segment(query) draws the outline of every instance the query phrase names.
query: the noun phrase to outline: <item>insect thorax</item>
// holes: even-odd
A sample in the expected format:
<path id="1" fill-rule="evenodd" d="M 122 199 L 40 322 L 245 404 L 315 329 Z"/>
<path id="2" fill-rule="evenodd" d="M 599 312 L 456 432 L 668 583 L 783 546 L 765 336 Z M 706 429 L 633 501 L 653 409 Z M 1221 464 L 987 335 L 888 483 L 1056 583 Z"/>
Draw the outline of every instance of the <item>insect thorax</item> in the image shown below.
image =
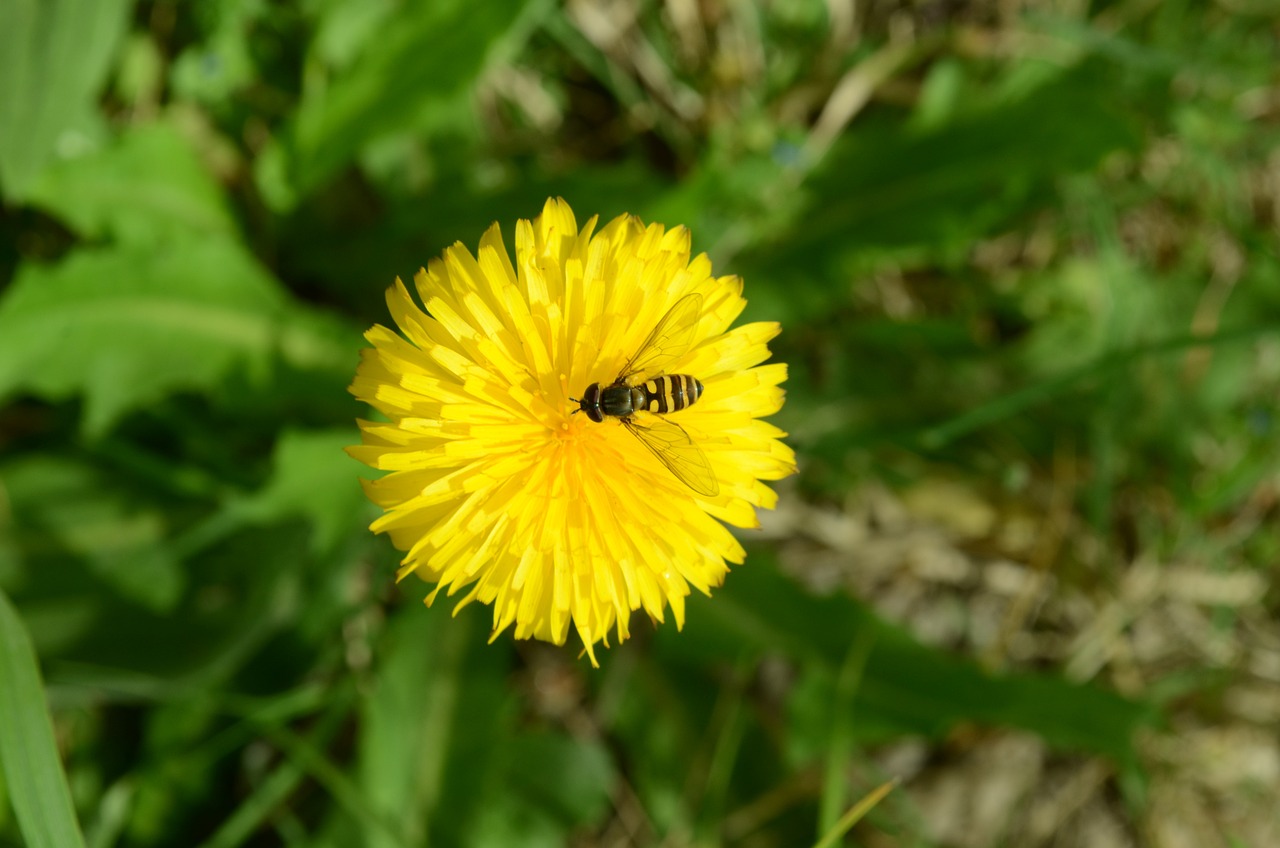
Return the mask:
<path id="1" fill-rule="evenodd" d="M 605 416 L 622 417 L 631 415 L 638 410 L 645 409 L 648 405 L 648 391 L 644 385 L 630 386 L 624 383 L 616 383 L 600 388 L 600 410 Z"/>

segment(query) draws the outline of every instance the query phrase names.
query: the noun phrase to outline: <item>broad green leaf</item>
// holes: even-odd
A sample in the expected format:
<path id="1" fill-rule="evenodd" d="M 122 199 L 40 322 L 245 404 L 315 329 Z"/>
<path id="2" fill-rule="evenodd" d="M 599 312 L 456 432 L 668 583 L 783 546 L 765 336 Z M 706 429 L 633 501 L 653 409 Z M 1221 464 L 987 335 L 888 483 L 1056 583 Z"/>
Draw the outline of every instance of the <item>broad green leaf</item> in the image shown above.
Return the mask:
<path id="1" fill-rule="evenodd" d="M 245 250 L 230 240 L 210 238 L 175 242 L 153 248 L 131 247 L 78 251 L 54 265 L 25 264 L 0 302 L 0 397 L 25 389 L 53 399 L 84 393 L 86 401 L 84 430 L 98 436 L 125 412 L 179 390 L 210 392 L 234 371 L 262 381 L 275 357 L 305 370 L 323 369 L 342 374 L 349 367 L 353 354 L 333 337 L 312 313 L 292 304 L 275 279 Z"/>
<path id="2" fill-rule="evenodd" d="M 566 844 L 572 830 L 594 826 L 607 810 L 616 777 L 607 752 L 599 743 L 555 733 L 536 731 L 514 735 L 503 745 L 498 759 L 503 760 L 504 774 L 493 785 L 469 831 L 457 828 L 458 837 L 446 844 L 468 843 L 483 848 L 504 848 L 511 845 L 555 847 Z"/>
<path id="3" fill-rule="evenodd" d="M 528 806 L 521 798 L 508 796 L 500 799 L 477 823 L 473 832 L 469 834 L 468 843 L 479 848 L 504 848 L 518 844 L 523 848 L 560 848 L 568 843 L 565 831 L 536 808 Z"/>
<path id="4" fill-rule="evenodd" d="M 83 130 L 94 121 L 94 105 L 119 42 L 125 30 L 132 5 L 131 0 L 7 0 L 0 4 L 0 190 L 8 200 L 22 200 L 45 166 L 60 153 L 72 152 L 93 143 Z"/>
<path id="5" fill-rule="evenodd" d="M 611 737 L 618 739 L 626 754 L 626 775 L 658 832 L 694 832 L 703 809 L 699 799 L 691 804 L 687 798 L 693 783 L 700 791 L 706 787 L 715 745 L 720 734 L 716 708 L 724 698 L 722 680 L 708 669 L 745 655 L 735 647 L 713 658 L 703 656 L 690 663 L 677 662 L 675 653 L 645 651 L 627 644 L 615 650 L 632 654 L 629 658 L 609 656 L 609 665 L 602 666 L 612 679 L 600 682 L 623 694 L 601 718 Z M 771 746 L 742 748 L 739 756 L 748 753 L 762 754 L 770 760 L 769 783 L 776 784 L 782 772 Z M 671 624 L 659 625 L 659 632 Z"/>
<path id="6" fill-rule="evenodd" d="M 332 80 L 307 88 L 294 118 L 283 153 L 284 163 L 270 155 L 262 162 L 265 169 L 284 167 L 286 184 L 300 193 L 315 188 L 347 164 L 368 144 L 393 134 L 417 128 L 437 110 L 465 90 L 486 65 L 490 55 L 508 39 L 522 40 L 528 25 L 525 0 L 497 0 L 480 4 L 456 0 L 407 0 L 369 36 L 349 66 L 334 72 Z M 342 52 L 353 52 L 349 45 Z"/>
<path id="7" fill-rule="evenodd" d="M 166 542 L 166 522 L 155 506 L 139 503 L 101 471 L 70 458 L 54 456 L 30 456 L 0 467 L 0 480 L 15 516 L 14 541 L 20 548 L 47 556 L 49 561 L 70 555 L 84 562 L 93 574 L 117 591 L 120 596 L 156 612 L 166 612 L 175 606 L 186 582 L 177 557 Z"/>
<path id="8" fill-rule="evenodd" d="M 684 634 L 660 628 L 657 639 L 667 653 L 708 659 L 732 654 L 745 646 L 759 652 L 777 654 L 817 664 L 831 689 L 821 696 L 826 703 L 835 701 L 835 673 L 846 659 L 850 646 L 866 631 L 874 638 L 853 705 L 858 736 L 888 739 L 903 734 L 921 734 L 938 739 L 960 722 L 1019 727 L 1039 734 L 1053 747 L 1102 753 L 1127 766 L 1136 762 L 1135 733 L 1154 719 L 1154 708 L 1092 685 L 1078 685 L 1057 677 L 1035 674 L 991 674 L 970 661 L 922 644 L 906 632 L 879 619 L 864 606 L 843 595 L 816 597 L 779 574 L 764 556 L 753 556 L 750 565 L 735 570 L 714 598 L 691 597 Z"/>
<path id="9" fill-rule="evenodd" d="M 269 521 L 292 517 L 306 518 L 312 522 L 313 548 L 327 552 L 345 535 L 353 531 L 362 520 L 365 501 L 358 482 L 358 473 L 363 467 L 346 455 L 343 448 L 360 440 L 355 428 L 336 428 L 322 431 L 287 430 L 282 433 L 275 449 L 272 477 L 264 488 L 233 508 L 256 521 Z"/>
<path id="10" fill-rule="evenodd" d="M 345 0 L 321 0 L 317 5 L 317 24 L 312 49 L 318 59 L 336 68 L 345 67 L 358 57 L 371 41 L 376 41 L 387 21 L 401 4 L 393 0 L 369 0 L 359 3 L 352 3 Z"/>
<path id="11" fill-rule="evenodd" d="M 412 604 L 394 619 L 378 655 L 380 660 L 374 689 L 364 702 L 357 770 L 365 794 L 376 813 L 397 823 L 411 845 L 425 844 L 428 831 L 435 845 L 439 834 L 463 835 L 473 812 L 484 809 L 482 793 L 497 767 L 495 758 L 509 743 L 509 718 L 513 705 L 503 683 L 509 648 L 505 643 L 486 647 L 483 632 L 487 610 L 469 609 L 452 619 L 443 604 L 428 612 Z M 397 843 L 371 832 L 363 842 L 371 848 L 391 848 Z M 464 844 L 467 839 L 444 839 L 437 844 Z"/>
<path id="12" fill-rule="evenodd" d="M 564 844 L 571 830 L 594 824 L 607 811 L 615 776 L 609 757 L 601 744 L 539 729 L 526 729 L 515 718 L 515 707 L 507 677 L 510 654 L 509 636 L 487 646 L 483 637 L 491 619 L 491 610 L 476 605 L 451 618 L 441 603 L 429 612 L 411 607 L 398 612 L 380 649 L 376 683 L 364 706 L 358 766 L 361 784 L 375 815 L 395 822 L 409 844 L 423 844 L 427 834 L 432 844 L 455 845 Z M 391 847 L 396 842 L 382 834 L 367 833 L 364 844 Z"/>
<path id="13" fill-rule="evenodd" d="M 6 595 L 0 591 L 0 758 L 10 798 L 28 848 L 75 848 L 84 844 L 54 738 L 52 726 L 36 656 L 26 630 Z"/>
<path id="14" fill-rule="evenodd" d="M 607 809 L 616 778 L 607 750 L 598 742 L 547 732 L 529 732 L 515 737 L 507 749 L 507 782 L 510 789 L 525 796 L 535 808 L 549 814 L 566 828 L 594 823 Z"/>
<path id="15" fill-rule="evenodd" d="M 183 594 L 179 605 L 167 614 L 157 614 L 103 591 L 91 574 L 74 562 L 42 559 L 46 567 L 22 589 L 23 612 L 33 636 L 53 665 L 49 674 L 64 696 L 81 699 L 86 706 L 112 701 L 163 700 L 205 697 L 222 687 L 262 692 L 290 686 L 317 662 L 316 642 L 334 637 L 342 620 L 335 615 L 317 640 L 297 629 L 309 594 L 330 590 L 328 584 L 319 587 L 299 564 L 299 550 L 305 550 L 307 538 L 296 525 L 283 528 L 241 530 L 206 553 L 182 560 L 186 576 L 195 589 Z M 83 607 L 85 617 L 74 636 L 55 643 L 37 630 L 61 609 L 64 615 Z"/>
<path id="16" fill-rule="evenodd" d="M 99 238 L 110 235 L 123 242 L 155 242 L 166 236 L 187 233 L 232 235 L 236 225 L 226 206 L 221 190 L 177 131 L 165 124 L 151 124 L 130 129 L 114 146 L 92 155 L 52 163 L 32 189 L 29 202 L 59 217 L 84 238 Z"/>
<path id="17" fill-rule="evenodd" d="M 7 784 L 4 777 L 3 769 L 0 767 L 0 832 L 16 832 L 17 826 L 11 808 L 11 804 Z"/>

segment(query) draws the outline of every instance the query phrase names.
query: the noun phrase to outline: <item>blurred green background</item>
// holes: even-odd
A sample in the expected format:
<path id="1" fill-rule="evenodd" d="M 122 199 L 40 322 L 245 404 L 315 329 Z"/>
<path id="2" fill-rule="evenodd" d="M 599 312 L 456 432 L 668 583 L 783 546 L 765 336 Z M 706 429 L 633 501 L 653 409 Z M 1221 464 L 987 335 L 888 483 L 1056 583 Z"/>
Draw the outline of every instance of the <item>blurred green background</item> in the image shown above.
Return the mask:
<path id="1" fill-rule="evenodd" d="M 1280 629 L 1276 617 L 1280 343 L 1280 6 L 1267 0 L 1204 1 L 500 0 L 3 0 L 0 4 L 0 689 L 0 845 L 73 846 L 72 806 L 89 846 L 810 846 L 1029 846 L 1280 846 Z M 691 599 L 685 631 L 642 626 L 595 671 L 572 648 L 486 639 L 489 608 L 423 610 L 424 583 L 392 584 L 397 553 L 370 532 L 356 464 L 342 454 L 362 410 L 346 393 L 366 326 L 386 321 L 382 291 L 459 239 L 474 247 L 487 224 L 535 216 L 548 196 L 564 196 L 577 212 L 687 224 L 720 271 L 745 277 L 749 320 L 781 320 L 775 356 L 792 367 L 783 414 L 802 468 L 717 596 Z M 893 776 L 902 784 L 847 836 L 836 821 L 855 800 Z M 39 742 L 53 740 L 65 766 L 69 797 Z M 44 675 L 49 727 L 28 643 Z"/>

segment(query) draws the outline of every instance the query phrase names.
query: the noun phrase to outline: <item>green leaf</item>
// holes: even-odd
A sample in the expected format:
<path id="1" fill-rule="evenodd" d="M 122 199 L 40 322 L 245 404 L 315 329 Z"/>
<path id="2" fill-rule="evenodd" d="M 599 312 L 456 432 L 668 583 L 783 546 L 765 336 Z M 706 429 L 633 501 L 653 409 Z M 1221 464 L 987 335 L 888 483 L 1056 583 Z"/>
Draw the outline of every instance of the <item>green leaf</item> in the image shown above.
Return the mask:
<path id="1" fill-rule="evenodd" d="M 166 522 L 159 511 L 131 499 L 109 477 L 90 466 L 62 456 L 28 456 L 0 467 L 0 482 L 8 495 L 16 521 L 14 540 L 22 549 L 52 553 L 49 559 L 64 559 L 69 554 L 85 562 L 93 573 L 127 599 L 159 613 L 170 611 L 180 599 L 186 579 L 178 559 L 166 541 Z"/>
<path id="2" fill-rule="evenodd" d="M 836 702 L 836 672 L 846 660 L 850 646 L 866 632 L 875 636 L 852 709 L 859 719 L 854 729 L 859 737 L 890 738 L 910 733 L 940 738 L 961 722 L 1018 727 L 1035 732 L 1056 748 L 1102 753 L 1127 766 L 1136 762 L 1135 733 L 1154 719 L 1154 707 L 1091 685 L 1078 685 L 1057 677 L 1034 674 L 991 674 L 968 660 L 922 644 L 905 631 L 879 619 L 867 608 L 844 595 L 816 597 L 781 575 L 761 556 L 754 556 L 750 565 L 733 570 L 724 588 L 712 598 L 691 597 L 683 635 L 661 627 L 657 639 L 667 652 L 707 660 L 733 654 L 745 645 L 761 653 L 773 653 L 816 664 L 829 689 L 818 698 L 823 704 Z"/>
<path id="3" fill-rule="evenodd" d="M 6 595 L 0 591 L 0 759 L 12 804 L 28 848 L 73 848 L 84 844 L 56 745 L 36 656 L 26 630 Z"/>
<path id="4" fill-rule="evenodd" d="M 235 507 L 257 521 L 271 521 L 292 517 L 306 518 L 313 523 L 313 548 L 319 551 L 329 551 L 363 519 L 365 500 L 357 481 L 362 466 L 344 453 L 343 448 L 358 441 L 359 437 L 354 428 L 337 428 L 329 430 L 309 432 L 293 430 L 285 430 L 277 443 L 273 459 L 274 473 L 265 487 Z"/>
<path id="5" fill-rule="evenodd" d="M 431 183 L 435 194 L 451 198 L 448 204 L 424 203 L 420 195 L 386 197 L 379 217 L 354 222 L 340 209 L 316 202 L 297 209 L 280 235 L 280 262 L 306 278 L 322 281 L 327 289 L 350 303 L 371 305 L 376 300 L 376 309 L 383 310 L 381 292 L 397 275 L 407 280 L 445 246 L 459 239 L 475 251 L 481 233 L 497 220 L 510 250 L 513 245 L 515 219 L 536 217 L 548 197 L 564 196 L 582 220 L 597 213 L 603 223 L 624 212 L 637 212 L 665 190 L 664 177 L 638 161 L 611 163 L 608 168 L 582 164 L 568 172 L 551 176 L 525 162 L 511 161 L 505 183 L 498 187 L 482 185 L 487 177 L 476 169 L 474 143 L 452 147 L 437 142 L 432 151 L 440 171 Z M 342 238 L 331 237 L 336 228 L 342 232 Z"/>
<path id="6" fill-rule="evenodd" d="M 607 811 L 616 777 L 607 752 L 599 743 L 547 731 L 516 734 L 501 746 L 505 772 L 483 803 L 483 813 L 470 831 L 458 831 L 460 837 L 447 844 L 469 843 L 480 848 L 502 848 L 513 845 L 552 848 L 570 843 L 569 835 L 575 828 L 590 827 Z"/>
<path id="7" fill-rule="evenodd" d="M 326 707 L 311 723 L 305 736 L 300 736 L 282 724 L 300 704 L 295 702 L 309 700 L 306 694 L 297 699 L 288 696 L 272 699 L 267 707 L 249 716 L 246 725 L 257 726 L 255 736 L 263 736 L 287 755 L 265 777 L 256 782 L 253 792 L 247 794 L 207 840 L 199 843 L 200 848 L 234 848 L 250 840 L 263 824 L 284 809 L 289 796 L 296 793 L 305 776 L 309 775 L 328 788 L 335 800 L 359 817 L 365 831 L 385 835 L 385 822 L 371 815 L 347 779 L 333 767 L 325 754 L 335 734 L 348 722 L 353 700 L 349 687 L 333 686 L 325 692 Z M 207 772 L 211 745 L 206 741 L 202 749 L 191 752 L 189 747 L 176 757 L 166 757 L 166 765 L 182 774 Z M 161 841 L 148 833 L 150 843 Z M 392 844 L 398 847 L 403 843 L 393 839 Z M 323 840 L 308 843 L 324 845 Z M 355 844 L 349 839 L 342 844 Z"/>
<path id="8" fill-rule="evenodd" d="M 443 604 L 429 612 L 411 605 L 394 619 L 378 655 L 380 662 L 373 695 L 363 702 L 358 770 L 365 794 L 376 813 L 396 822 L 411 845 L 425 844 L 428 830 L 433 844 L 463 844 L 472 811 L 483 809 L 481 793 L 511 732 L 505 719 L 514 707 L 504 681 L 510 645 L 485 646 L 483 636 L 488 610 L 472 608 L 451 619 Z M 393 848 L 396 842 L 371 832 L 363 844 Z M 436 839 L 442 833 L 458 838 Z"/>
<path id="9" fill-rule="evenodd" d="M 507 750 L 508 786 L 526 797 L 534 808 L 552 815 L 562 826 L 569 827 L 591 824 L 607 811 L 616 777 L 608 752 L 597 742 L 547 732 L 524 733 L 513 739 Z"/>
<path id="10" fill-rule="evenodd" d="M 264 28 L 262 18 L 271 16 L 272 8 L 264 3 L 235 1 L 201 4 L 198 15 L 191 15 L 213 30 L 202 42 L 190 46 L 174 58 L 169 78 L 172 92 L 176 100 L 192 100 L 208 105 L 214 110 L 224 109 L 237 96 L 254 85 L 260 73 L 269 69 L 255 65 L 254 40 L 247 34 L 255 34 Z"/>
<path id="11" fill-rule="evenodd" d="M 131 0 L 8 0 L 0 5 L 0 188 L 7 200 L 21 200 L 49 162 L 58 154 L 93 144 L 83 129 L 95 121 L 95 98 L 103 84 L 112 59 L 126 27 L 132 5 Z"/>
<path id="12" fill-rule="evenodd" d="M 381 30 L 400 4 L 394 0 L 367 0 L 361 3 L 351 3 L 344 0 L 322 0 L 317 4 L 318 18 L 312 49 L 315 56 L 325 63 L 339 68 L 348 66 L 354 59 L 359 57 L 371 40 L 376 40 Z"/>
<path id="13" fill-rule="evenodd" d="M 856 126 L 844 135 L 807 179 L 807 210 L 797 218 L 798 225 L 761 250 L 757 259 L 774 275 L 779 269 L 814 268 L 821 275 L 836 273 L 847 278 L 849 257 L 882 255 L 886 251 L 923 251 L 940 256 L 968 248 L 972 241 L 1053 197 L 1057 177 L 1094 169 L 1107 153 L 1135 146 L 1139 139 L 1132 121 L 1117 103 L 1113 79 L 1104 63 L 1094 62 L 1072 68 L 1020 96 L 958 114 L 945 123 L 882 122 Z"/>
<path id="14" fill-rule="evenodd" d="M 497 0 L 480 4 L 454 0 L 412 0 L 404 3 L 375 30 L 371 29 L 357 57 L 323 86 L 313 86 L 306 91 L 290 128 L 281 163 L 279 151 L 266 155 L 259 173 L 260 182 L 280 177 L 267 175 L 274 169 L 284 168 L 287 187 L 279 187 L 272 202 L 286 205 L 289 198 L 278 192 L 307 191 L 316 187 L 353 159 L 366 145 L 398 132 L 416 129 L 432 119 L 432 113 L 463 92 L 486 66 L 489 56 L 507 40 L 521 40 L 528 28 L 525 0 Z"/>
<path id="15" fill-rule="evenodd" d="M 110 235 L 123 242 L 152 243 L 170 235 L 187 233 L 232 235 L 236 225 L 227 208 L 220 189 L 189 146 L 173 128 L 163 123 L 132 128 L 112 147 L 93 155 L 53 163 L 33 187 L 28 201 L 61 218 L 82 237 L 97 238 Z"/>
<path id="16" fill-rule="evenodd" d="M 354 359 L 355 337 L 349 349 L 318 323 L 314 314 L 292 304 L 275 279 L 236 243 L 216 237 L 147 248 L 132 246 L 100 250 L 81 250 L 55 265 L 24 264 L 0 303 L 0 397 L 23 388 L 53 399 L 84 393 L 86 400 L 84 427 L 89 435 L 103 434 L 123 413 L 179 390 L 211 391 L 235 371 L 263 380 L 275 356 L 301 368 L 346 372 Z"/>
<path id="17" fill-rule="evenodd" d="M 516 706 L 508 680 L 511 650 L 509 637 L 487 646 L 484 637 L 492 618 L 491 610 L 476 604 L 451 617 L 441 603 L 429 612 L 411 607 L 398 611 L 377 654 L 380 660 L 371 696 L 364 700 L 358 767 L 362 788 L 374 815 L 393 822 L 407 843 L 453 845 L 562 845 L 573 828 L 593 824 L 607 811 L 615 778 L 607 751 L 598 743 L 542 730 L 527 730 L 515 720 Z M 384 834 L 366 833 L 364 844 L 391 848 L 398 843 Z"/>

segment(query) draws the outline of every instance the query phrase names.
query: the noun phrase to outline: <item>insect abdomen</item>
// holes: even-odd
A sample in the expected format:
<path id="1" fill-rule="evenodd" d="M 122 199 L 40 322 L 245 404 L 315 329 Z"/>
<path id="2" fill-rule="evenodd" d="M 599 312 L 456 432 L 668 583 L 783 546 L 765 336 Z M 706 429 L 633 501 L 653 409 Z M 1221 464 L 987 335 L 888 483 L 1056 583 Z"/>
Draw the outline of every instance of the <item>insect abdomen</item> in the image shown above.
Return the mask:
<path id="1" fill-rule="evenodd" d="M 694 376 L 681 374 L 671 374 L 653 378 L 644 384 L 645 402 L 641 407 L 650 412 L 664 414 L 682 410 L 694 404 L 702 394 L 703 386 Z"/>
<path id="2" fill-rule="evenodd" d="M 605 416 L 626 418 L 641 410 L 661 414 L 683 410 L 696 402 L 703 392 L 703 384 L 691 375 L 674 374 L 656 377 L 643 384 L 632 386 L 620 381 L 605 386 L 595 382 L 587 388 L 580 402 L 580 410 L 586 413 L 590 419 L 598 423 L 602 422 Z"/>

